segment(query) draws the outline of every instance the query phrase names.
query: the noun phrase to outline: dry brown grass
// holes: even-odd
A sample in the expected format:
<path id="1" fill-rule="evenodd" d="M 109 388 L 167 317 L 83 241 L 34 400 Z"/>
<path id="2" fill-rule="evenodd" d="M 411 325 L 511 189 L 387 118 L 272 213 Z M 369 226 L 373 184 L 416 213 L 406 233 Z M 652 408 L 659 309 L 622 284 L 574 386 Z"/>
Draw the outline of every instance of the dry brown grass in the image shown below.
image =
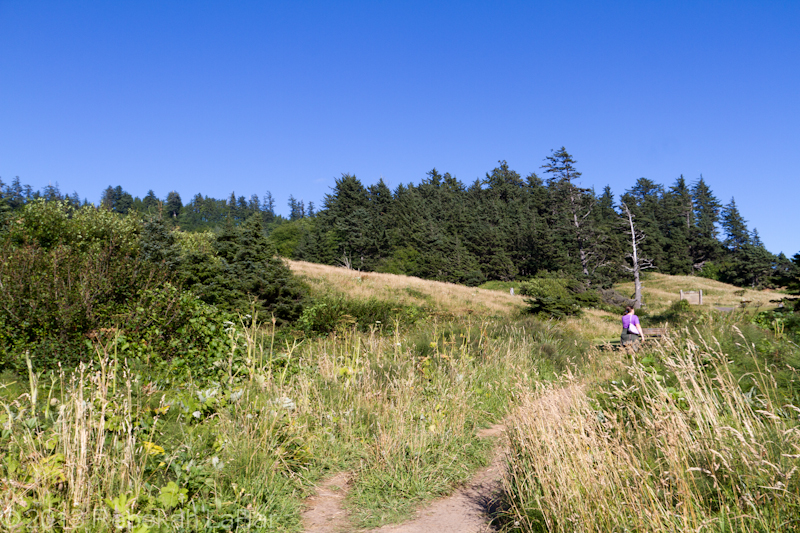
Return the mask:
<path id="1" fill-rule="evenodd" d="M 658 344 L 655 348 L 666 370 L 676 378 L 673 386 L 667 386 L 664 379 L 654 379 L 653 369 L 634 362 L 628 369 L 631 382 L 614 382 L 595 398 L 571 379 L 564 384 L 543 384 L 537 393 L 524 392 L 521 407 L 510 418 L 507 434 L 510 442 L 509 467 L 505 480 L 507 492 L 514 495 L 512 510 L 523 531 L 581 532 L 630 531 L 793 531 L 798 501 L 797 473 L 800 444 L 795 407 L 774 405 L 770 400 L 773 383 L 768 375 L 757 375 L 758 390 L 745 396 L 730 368 L 727 355 L 702 341 L 701 346 L 686 337 Z M 732 335 L 742 335 L 733 327 Z"/>
<path id="2" fill-rule="evenodd" d="M 585 309 L 580 317 L 571 317 L 562 321 L 563 328 L 571 332 L 584 338 L 589 339 L 594 343 L 601 343 L 611 339 L 618 339 L 621 331 L 621 316 L 616 314 L 601 310 L 595 309 Z"/>
<path id="3" fill-rule="evenodd" d="M 680 299 L 680 291 L 703 290 L 703 307 L 740 307 L 743 300 L 750 306 L 769 305 L 770 300 L 779 297 L 773 291 L 765 290 L 760 291 L 745 289 L 743 296 L 739 287 L 708 279 L 694 276 L 679 276 L 654 273 L 648 273 L 647 278 L 643 283 L 643 300 L 649 311 L 658 312 Z M 616 285 L 615 289 L 624 294 L 633 294 L 634 290 L 633 281 Z"/>
<path id="4" fill-rule="evenodd" d="M 516 313 L 523 309 L 525 305 L 522 298 L 501 292 L 470 287 L 449 283 L 425 280 L 413 277 L 384 273 L 361 272 L 344 268 L 292 260 L 286 260 L 292 271 L 303 277 L 313 289 L 321 291 L 335 291 L 357 299 L 368 299 L 373 297 L 379 300 L 395 302 L 400 305 L 415 305 L 433 308 L 437 311 L 462 315 L 473 313 L 483 315 L 506 315 Z"/>

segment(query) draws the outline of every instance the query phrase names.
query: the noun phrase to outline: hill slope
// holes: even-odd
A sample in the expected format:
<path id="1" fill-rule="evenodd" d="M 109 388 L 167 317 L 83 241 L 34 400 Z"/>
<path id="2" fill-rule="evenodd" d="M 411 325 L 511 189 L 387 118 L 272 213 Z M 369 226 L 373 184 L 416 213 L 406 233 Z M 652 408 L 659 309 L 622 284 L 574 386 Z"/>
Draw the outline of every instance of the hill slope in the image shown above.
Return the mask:
<path id="1" fill-rule="evenodd" d="M 368 299 L 373 297 L 379 300 L 395 302 L 400 305 L 415 305 L 430 308 L 435 311 L 461 315 L 474 313 L 481 315 L 504 315 L 516 313 L 524 309 L 525 305 L 521 297 L 502 292 L 471 287 L 455 284 L 428 280 L 407 276 L 384 273 L 361 272 L 345 268 L 291 260 L 285 260 L 294 273 L 302 277 L 316 291 L 324 292 L 333 291 L 358 299 Z"/>
<path id="2" fill-rule="evenodd" d="M 761 306 L 770 305 L 770 300 L 780 298 L 780 294 L 767 290 L 760 291 L 740 288 L 733 285 L 695 276 L 681 276 L 656 273 L 647 273 L 643 282 L 643 297 L 644 303 L 650 311 L 660 311 L 679 299 L 680 291 L 702 290 L 704 307 L 740 307 L 743 301 L 749 306 Z M 615 289 L 624 294 L 633 294 L 634 290 L 633 282 L 628 282 L 615 285 Z"/>

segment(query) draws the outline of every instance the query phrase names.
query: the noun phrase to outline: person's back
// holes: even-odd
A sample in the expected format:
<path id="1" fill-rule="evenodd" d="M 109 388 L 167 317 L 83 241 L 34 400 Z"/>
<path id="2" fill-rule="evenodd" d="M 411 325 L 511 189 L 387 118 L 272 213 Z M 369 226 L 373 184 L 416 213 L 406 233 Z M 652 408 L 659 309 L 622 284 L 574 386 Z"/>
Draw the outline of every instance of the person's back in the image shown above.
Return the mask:
<path id="1" fill-rule="evenodd" d="M 641 328 L 639 319 L 635 314 L 635 310 L 630 306 L 626 307 L 626 312 L 622 317 L 622 322 L 623 328 L 621 336 L 621 343 L 623 346 L 635 343 L 639 341 L 641 333 Z"/>

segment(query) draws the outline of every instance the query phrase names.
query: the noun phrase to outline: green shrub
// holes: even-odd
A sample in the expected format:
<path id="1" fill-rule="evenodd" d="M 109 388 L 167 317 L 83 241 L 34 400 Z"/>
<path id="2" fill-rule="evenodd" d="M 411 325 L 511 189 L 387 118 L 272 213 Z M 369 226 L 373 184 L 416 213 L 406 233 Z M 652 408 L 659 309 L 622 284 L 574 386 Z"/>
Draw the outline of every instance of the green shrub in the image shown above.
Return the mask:
<path id="1" fill-rule="evenodd" d="M 21 211 L 17 212 L 8 226 L 5 238 L 16 246 L 32 245 L 39 248 L 48 249 L 61 245 L 70 247 L 86 253 L 95 252 L 112 244 L 119 255 L 134 255 L 138 253 L 139 238 L 142 228 L 140 220 L 134 216 L 123 217 L 106 209 L 97 209 L 92 206 L 75 207 L 68 202 L 54 201 L 47 202 L 40 198 L 25 204 Z"/>
<path id="2" fill-rule="evenodd" d="M 234 349 L 230 332 L 238 318 L 202 301 L 190 292 L 181 290 L 168 283 L 162 286 L 142 291 L 124 310 L 125 321 L 119 325 L 118 336 L 114 341 L 118 346 L 120 355 L 149 364 L 168 367 L 171 373 L 179 375 L 190 373 L 193 378 L 210 379 L 219 378 L 223 372 L 220 361 L 231 356 Z"/>
<path id="3" fill-rule="evenodd" d="M 13 247 L 7 240 L 2 246 L 3 261 L 0 265 L 0 282 L 5 293 L 0 301 L 0 322 L 5 330 L 0 347 L 4 356 L 3 366 L 20 367 L 20 361 L 11 359 L 10 354 L 30 350 L 37 367 L 52 367 L 58 362 L 73 365 L 84 356 L 86 335 L 102 328 L 113 328 L 124 321 L 123 308 L 136 298 L 142 289 L 155 287 L 166 282 L 165 274 L 153 269 L 138 258 L 120 254 L 120 250 L 112 243 L 92 253 L 84 253 L 74 247 L 59 245 L 46 249 L 31 245 Z"/>
<path id="4" fill-rule="evenodd" d="M 772 331 L 779 339 L 785 335 L 790 337 L 796 340 L 800 340 L 800 299 L 792 308 L 788 306 L 772 310 L 759 312 L 752 319 L 753 323 Z"/>
<path id="5" fill-rule="evenodd" d="M 351 299 L 336 293 L 323 295 L 304 307 L 303 312 L 296 325 L 308 335 L 329 333 L 337 329 L 355 326 L 362 330 L 368 330 L 372 327 L 383 329 L 392 328 L 397 322 L 401 325 L 410 325 L 428 314 L 425 310 L 413 305 L 405 306 L 399 306 L 395 303 L 374 298 L 363 300 Z"/>
<path id="6" fill-rule="evenodd" d="M 529 306 L 529 313 L 556 318 L 579 315 L 583 307 L 598 307 L 602 305 L 602 300 L 596 291 L 590 290 L 581 282 L 571 278 L 541 277 L 522 283 L 520 293 L 524 296 L 529 296 L 524 300 Z"/>
<path id="7" fill-rule="evenodd" d="M 295 321 L 301 314 L 306 288 L 276 254 L 274 249 L 264 236 L 260 218 L 254 215 L 241 227 L 228 225 L 213 244 L 215 256 L 194 252 L 187 255 L 181 268 L 181 273 L 185 286 L 194 290 L 205 301 L 232 312 L 246 310 L 252 307 L 263 317 L 274 315 L 280 324 Z"/>

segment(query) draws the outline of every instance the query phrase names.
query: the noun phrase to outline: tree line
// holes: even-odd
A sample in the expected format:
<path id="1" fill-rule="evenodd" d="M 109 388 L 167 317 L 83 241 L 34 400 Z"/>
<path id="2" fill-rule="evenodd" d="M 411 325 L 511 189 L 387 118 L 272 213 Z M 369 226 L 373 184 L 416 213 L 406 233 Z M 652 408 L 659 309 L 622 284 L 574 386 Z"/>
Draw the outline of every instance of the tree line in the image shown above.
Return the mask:
<path id="1" fill-rule="evenodd" d="M 134 197 L 118 186 L 105 189 L 100 207 L 122 214 L 158 212 L 168 224 L 188 232 L 211 231 L 220 235 L 226 225 L 240 226 L 253 217 L 258 218 L 268 239 L 284 257 L 366 270 L 410 275 L 477 286 L 488 280 L 518 280 L 557 272 L 603 288 L 631 275 L 631 231 L 624 207 L 630 213 L 639 239 L 638 254 L 655 271 L 678 275 L 694 274 L 743 286 L 784 286 L 794 280 L 800 267 L 800 252 L 791 260 L 782 253 L 776 256 L 767 250 L 755 229 L 750 230 L 733 197 L 725 205 L 716 197 L 702 176 L 691 184 L 681 175 L 668 187 L 643 177 L 621 195 L 619 203 L 608 185 L 600 192 L 581 186 L 575 159 L 563 147 L 550 153 L 539 171 L 523 177 L 503 161 L 483 178 L 467 185 L 447 173 L 431 170 L 419 184 L 401 184 L 392 191 L 382 179 L 367 187 L 354 175 L 342 174 L 319 208 L 290 196 L 288 218 L 277 214 L 271 193 L 217 199 L 198 193 L 184 205 L 179 194 L 172 190 L 162 202 L 151 190 L 144 198 Z M 0 181 L 0 202 L 12 210 L 34 196 L 76 202 L 78 196 L 65 197 L 52 185 L 39 194 L 15 181 L 7 186 Z"/>

